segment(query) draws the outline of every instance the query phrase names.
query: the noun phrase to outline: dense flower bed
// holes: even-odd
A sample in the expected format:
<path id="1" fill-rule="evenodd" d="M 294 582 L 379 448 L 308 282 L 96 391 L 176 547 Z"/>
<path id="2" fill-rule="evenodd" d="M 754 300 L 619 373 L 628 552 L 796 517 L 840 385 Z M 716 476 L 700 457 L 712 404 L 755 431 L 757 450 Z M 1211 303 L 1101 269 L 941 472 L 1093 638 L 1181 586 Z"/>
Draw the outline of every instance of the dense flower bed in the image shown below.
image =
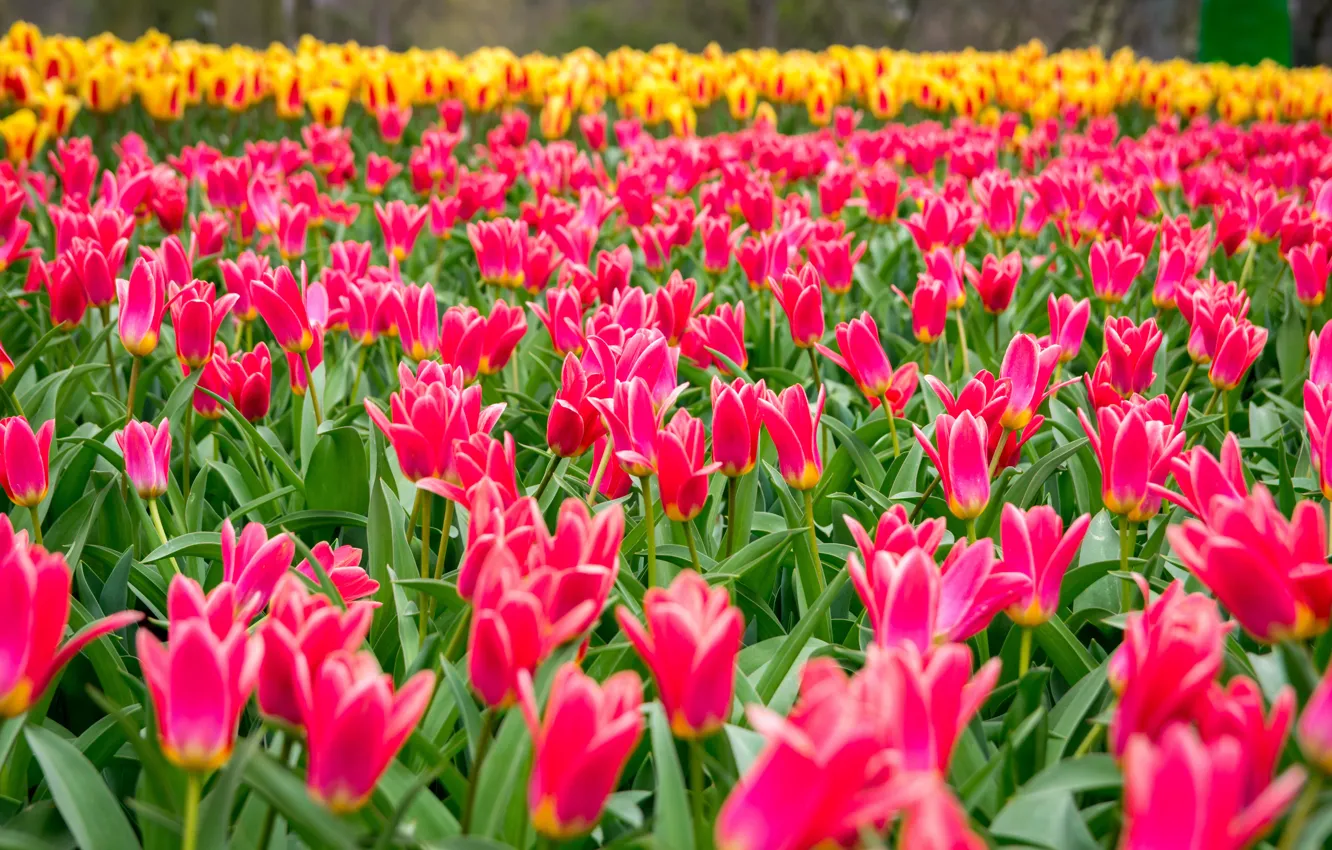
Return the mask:
<path id="1" fill-rule="evenodd" d="M 162 41 L 45 39 L 17 24 L 0 67 L 20 108 L 2 123 L 9 148 L 0 183 L 0 483 L 11 506 L 0 525 L 0 845 L 20 847 L 522 847 L 548 845 L 746 850 L 839 846 L 1125 848 L 1321 847 L 1332 831 L 1322 778 L 1332 767 L 1332 577 L 1324 499 L 1332 499 L 1332 330 L 1325 299 L 1332 246 L 1332 138 L 1315 122 L 1229 124 L 1202 111 L 1296 119 L 1326 113 L 1326 72 L 1203 68 L 1079 54 L 934 57 L 856 50 L 813 55 L 640 53 L 458 57 L 317 45 L 257 53 Z M 967 106 L 982 119 L 881 123 L 908 100 L 918 109 Z M 63 136 L 79 107 L 108 113 L 98 134 Z M 578 140 L 531 141 L 532 124 L 561 137 L 578 110 Z M 202 99 L 237 113 L 184 109 Z"/>

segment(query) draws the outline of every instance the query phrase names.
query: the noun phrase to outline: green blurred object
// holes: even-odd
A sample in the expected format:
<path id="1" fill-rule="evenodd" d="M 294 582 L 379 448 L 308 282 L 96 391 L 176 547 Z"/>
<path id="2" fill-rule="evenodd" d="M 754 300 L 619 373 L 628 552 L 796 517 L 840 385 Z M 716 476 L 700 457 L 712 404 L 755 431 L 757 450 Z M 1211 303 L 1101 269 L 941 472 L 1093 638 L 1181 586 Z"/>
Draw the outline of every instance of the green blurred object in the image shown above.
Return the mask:
<path id="1" fill-rule="evenodd" d="M 1224 62 L 1235 65 L 1256 65 L 1266 58 L 1285 66 L 1290 66 L 1292 55 L 1292 39 L 1291 24 L 1286 0 L 1203 0 L 1201 10 L 1199 52 L 1198 59 L 1202 62 Z"/>

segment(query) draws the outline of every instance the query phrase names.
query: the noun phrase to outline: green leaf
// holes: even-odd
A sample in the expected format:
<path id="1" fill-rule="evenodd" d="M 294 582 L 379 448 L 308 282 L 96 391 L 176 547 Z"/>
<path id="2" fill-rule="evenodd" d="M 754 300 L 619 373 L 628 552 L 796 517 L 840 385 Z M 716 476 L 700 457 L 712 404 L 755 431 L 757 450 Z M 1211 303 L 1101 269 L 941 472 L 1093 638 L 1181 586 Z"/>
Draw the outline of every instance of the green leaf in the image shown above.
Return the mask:
<path id="1" fill-rule="evenodd" d="M 1096 665 L 1087 650 L 1068 629 L 1059 616 L 1055 615 L 1051 619 L 1034 630 L 1035 639 L 1050 658 L 1055 667 L 1070 684 L 1076 682 L 1095 669 Z"/>
<path id="2" fill-rule="evenodd" d="M 251 423 L 247 421 L 231 401 L 209 390 L 202 388 L 198 390 L 221 404 L 231 417 L 233 421 L 272 463 L 274 467 L 286 482 L 303 494 L 305 491 L 305 484 L 299 473 L 293 468 L 287 457 L 264 438 Z"/>
<path id="3" fill-rule="evenodd" d="M 367 457 L 360 434 L 353 428 L 342 426 L 321 434 L 313 449 L 305 477 L 307 505 L 313 510 L 342 511 L 363 516 L 368 510 L 369 491 L 365 486 L 369 474 Z"/>
<path id="4" fill-rule="evenodd" d="M 100 774 L 75 746 L 52 731 L 31 725 L 26 730 L 26 739 L 41 768 L 57 808 L 79 847 L 87 850 L 123 850 L 140 846 L 135 834 L 120 806 Z"/>
<path id="5" fill-rule="evenodd" d="M 310 846 L 354 850 L 363 830 L 358 821 L 337 818 L 310 798 L 302 781 L 263 752 L 259 750 L 250 758 L 244 769 L 244 782 L 260 795 L 285 818 L 290 828 L 301 836 Z"/>
<path id="6" fill-rule="evenodd" d="M 64 332 L 60 327 L 52 327 L 27 348 L 28 349 L 14 365 L 13 370 L 3 383 L 8 387 L 17 387 L 28 369 L 36 362 L 47 345 L 58 336 L 62 336 Z"/>
<path id="7" fill-rule="evenodd" d="M 669 850 L 694 850 L 694 830 L 685 781 L 667 716 L 660 703 L 652 703 L 648 708 L 649 724 L 655 780 L 654 818 L 653 835 L 660 846 Z"/>
<path id="8" fill-rule="evenodd" d="M 832 603 L 849 579 L 850 571 L 843 569 L 838 572 L 836 576 L 797 624 L 796 628 L 785 637 L 777 651 L 765 669 L 756 690 L 764 704 L 769 704 L 786 675 L 794 664 L 801 650 L 814 634 L 816 624 L 822 620 Z"/>
<path id="9" fill-rule="evenodd" d="M 245 766 L 263 741 L 261 735 L 253 734 L 237 748 L 207 795 L 202 801 L 199 813 L 198 850 L 226 850 L 228 844 L 227 837 L 237 793 Z"/>
<path id="10" fill-rule="evenodd" d="M 468 739 L 468 751 L 474 759 L 482 727 L 481 717 L 467 684 L 455 666 L 446 659 L 441 659 L 446 682 L 453 696 L 455 705 L 458 707 Z"/>
<path id="11" fill-rule="evenodd" d="M 1083 438 L 1058 447 L 1043 456 L 1015 480 L 1010 487 L 1006 499 L 1024 509 L 1035 504 L 1040 495 L 1046 479 L 1068 458 L 1075 454 L 1089 443 L 1088 438 Z"/>
<path id="12" fill-rule="evenodd" d="M 220 532 L 195 531 L 176 537 L 152 551 L 143 559 L 143 563 L 153 563 L 173 557 L 200 557 L 210 560 L 221 560 Z"/>
<path id="13" fill-rule="evenodd" d="M 715 569 L 708 571 L 705 576 L 711 582 L 730 582 L 740 580 L 755 568 L 781 559 L 787 547 L 800 536 L 806 533 L 804 529 L 788 529 L 763 535 L 716 565 Z"/>

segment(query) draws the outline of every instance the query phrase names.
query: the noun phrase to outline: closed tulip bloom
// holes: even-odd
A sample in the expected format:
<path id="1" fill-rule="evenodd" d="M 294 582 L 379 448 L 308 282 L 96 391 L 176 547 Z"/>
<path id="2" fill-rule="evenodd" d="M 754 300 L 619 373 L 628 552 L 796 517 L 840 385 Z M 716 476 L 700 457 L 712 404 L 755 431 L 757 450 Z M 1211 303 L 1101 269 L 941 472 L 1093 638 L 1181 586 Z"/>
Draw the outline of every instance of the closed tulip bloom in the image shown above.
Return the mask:
<path id="1" fill-rule="evenodd" d="M 285 266 L 279 266 L 274 272 L 265 275 L 264 280 L 253 283 L 252 296 L 258 309 L 282 349 L 290 353 L 300 354 L 309 350 L 314 344 L 313 332 L 302 292 L 290 270 Z"/>
<path id="2" fill-rule="evenodd" d="M 1030 423 L 1047 395 L 1050 381 L 1057 364 L 1060 350 L 1057 346 L 1042 347 L 1035 337 L 1029 334 L 1016 334 L 1010 342 L 1003 359 L 999 376 L 1010 381 L 1010 390 L 1007 405 L 999 420 L 1001 427 L 1010 430 L 1020 430 Z"/>
<path id="3" fill-rule="evenodd" d="M 894 370 L 882 345 L 877 324 L 868 312 L 864 312 L 860 317 L 837 325 L 835 332 L 840 354 L 820 344 L 818 350 L 850 374 L 857 386 L 868 399 L 881 401 L 886 398 L 896 415 L 900 415 L 910 397 L 915 391 L 917 380 L 917 366 L 913 363 L 904 364 L 899 370 Z"/>
<path id="4" fill-rule="evenodd" d="M 203 368 L 191 400 L 193 410 L 208 419 L 216 420 L 222 416 L 225 410 L 221 402 L 206 393 L 212 393 L 225 398 L 231 387 L 231 362 L 224 344 L 219 341 L 215 343 L 212 357 Z M 191 374 L 188 366 L 182 366 L 182 373 L 187 377 Z"/>
<path id="5" fill-rule="evenodd" d="M 116 275 L 123 265 L 129 240 L 120 238 L 107 248 L 95 240 L 76 237 L 73 241 L 67 256 L 75 274 L 81 282 L 91 306 L 99 308 L 107 307 L 115 301 L 116 293 L 115 285 Z"/>
<path id="6" fill-rule="evenodd" d="M 630 493 L 633 488 L 633 478 L 624 469 L 613 454 L 607 463 L 598 488 L 599 495 L 604 499 L 611 500 L 622 498 Z M 595 479 L 596 472 L 601 466 L 603 453 L 607 450 L 608 437 L 601 437 L 594 443 L 592 461 L 587 480 L 589 488 Z"/>
<path id="7" fill-rule="evenodd" d="M 1251 299 L 1233 282 L 1219 282 L 1213 276 L 1206 280 L 1192 285 L 1181 286 L 1178 295 L 1178 308 L 1190 327 L 1187 349 L 1193 362 L 1201 364 L 1210 363 L 1218 347 L 1218 332 L 1225 317 L 1229 316 L 1237 320 L 1247 316 Z"/>
<path id="8" fill-rule="evenodd" d="M 1066 363 L 1072 360 L 1081 349 L 1090 315 L 1090 300 L 1085 298 L 1076 301 L 1068 294 L 1060 295 L 1057 299 L 1052 292 L 1048 298 L 1048 311 L 1050 327 L 1050 340 L 1060 348 L 1059 363 Z"/>
<path id="9" fill-rule="evenodd" d="M 1204 521 L 1210 517 L 1217 500 L 1242 500 L 1250 494 L 1244 474 L 1244 466 L 1237 436 L 1231 432 L 1223 440 L 1219 458 L 1215 457 L 1202 445 L 1185 450 L 1172 460 L 1171 470 L 1180 491 L 1176 493 L 1159 488 L 1158 493 Z"/>
<path id="10" fill-rule="evenodd" d="M 1048 621 L 1058 610 L 1061 584 L 1066 570 L 1077 552 L 1090 524 L 1090 515 L 1081 515 L 1065 532 L 1062 518 L 1050 506 L 1037 506 L 1024 511 L 1010 503 L 1003 507 L 1000 530 L 1003 559 L 1000 569 L 1005 573 L 1024 575 L 1031 582 L 1028 591 L 1008 607 L 1006 613 L 1019 626 L 1033 627 Z"/>
<path id="11" fill-rule="evenodd" d="M 986 255 L 979 272 L 968 264 L 963 269 L 966 277 L 976 291 L 985 311 L 992 314 L 999 314 L 1008 308 L 1012 301 L 1015 290 L 1022 271 L 1022 258 L 1019 252 L 1013 251 L 1001 259 L 992 254 Z"/>
<path id="12" fill-rule="evenodd" d="M 1308 338 L 1309 354 L 1309 381 L 1319 390 L 1332 385 L 1332 322 L 1327 322 L 1320 331 L 1310 333 Z"/>
<path id="13" fill-rule="evenodd" d="M 633 671 L 617 672 L 600 685 L 570 662 L 557 670 L 545 707 L 544 715 L 540 714 L 530 676 L 525 676 L 519 703 L 533 741 L 533 759 L 528 791 L 529 814 L 534 830 L 548 838 L 564 840 L 588 833 L 596 824 L 643 730 L 641 682 Z"/>
<path id="14" fill-rule="evenodd" d="M 311 221 L 311 212 L 309 207 L 302 202 L 294 205 L 284 204 L 280 207 L 276 238 L 279 253 L 283 260 L 289 262 L 305 255 L 307 234 Z"/>
<path id="15" fill-rule="evenodd" d="M 926 550 L 915 547 L 900 557 L 885 551 L 875 551 L 871 560 L 864 563 L 857 551 L 848 556 L 847 566 L 852 582 L 866 610 L 876 644 L 884 648 L 910 645 L 924 655 L 942 643 L 963 641 L 987 627 L 996 614 L 1030 591 L 1030 578 L 1019 574 L 1003 572 L 994 557 L 992 541 L 985 539 L 969 546 L 964 540 L 957 542 L 940 570 Z"/>
<path id="16" fill-rule="evenodd" d="M 942 414 L 936 419 L 935 436 L 936 445 L 932 445 L 920 427 L 913 426 L 917 439 L 939 472 L 941 482 L 950 510 L 957 519 L 973 520 L 983 512 L 990 498 L 989 459 L 987 452 L 989 433 L 984 421 L 975 417 L 967 410 L 957 417 Z"/>
<path id="17" fill-rule="evenodd" d="M 1164 338 L 1154 319 L 1148 319 L 1139 327 L 1128 316 L 1110 317 L 1105 324 L 1105 350 L 1104 361 L 1107 365 L 1107 376 L 1111 385 L 1125 398 L 1135 393 L 1146 393 L 1155 379 L 1154 360 Z"/>
<path id="18" fill-rule="evenodd" d="M 772 440 L 777 452 L 779 469 L 788 486 L 801 491 L 810 490 L 817 486 L 822 474 L 822 463 L 818 449 L 816 435 L 826 399 L 826 389 L 821 387 L 812 412 L 805 388 L 795 384 L 776 395 L 769 390 L 759 401 L 762 423 Z"/>
<path id="19" fill-rule="evenodd" d="M 152 424 L 132 420 L 115 436 L 124 458 L 126 475 L 142 500 L 155 499 L 166 493 L 169 485 L 169 469 L 171 449 L 170 422 L 165 419 L 156 428 Z"/>
<path id="20" fill-rule="evenodd" d="M 315 559 L 330 579 L 338 593 L 345 602 L 352 602 L 375 594 L 380 586 L 360 565 L 363 550 L 349 545 L 342 545 L 335 550 L 326 541 L 320 541 L 310 550 Z M 295 567 L 296 571 L 318 584 L 317 574 L 307 558 Z M 374 608 L 379 603 L 369 603 Z"/>
<path id="21" fill-rule="evenodd" d="M 235 585 L 239 608 L 256 611 L 264 607 L 270 598 L 279 580 L 291 566 L 295 548 L 294 542 L 284 533 L 269 538 L 265 526 L 258 522 L 248 523 L 238 538 L 229 519 L 224 519 L 221 531 L 221 557 L 223 568 L 223 580 Z"/>
<path id="22" fill-rule="evenodd" d="M 1292 249 L 1286 254 L 1286 259 L 1290 266 L 1294 280 L 1297 299 L 1307 308 L 1318 307 L 1325 298 L 1329 276 L 1332 272 L 1326 246 L 1318 242 L 1311 243 Z"/>
<path id="23" fill-rule="evenodd" d="M 1246 319 L 1235 319 L 1226 315 L 1218 328 L 1217 347 L 1209 369 L 1209 379 L 1215 388 L 1222 392 L 1236 389 L 1243 380 L 1244 375 L 1261 354 L 1268 337 L 1268 331 L 1253 324 Z"/>
<path id="24" fill-rule="evenodd" d="M 750 384 L 741 378 L 736 378 L 729 385 L 714 375 L 710 388 L 712 419 L 711 431 L 713 459 L 722 475 L 731 478 L 742 476 L 755 467 L 758 457 L 761 416 L 760 401 L 767 393 L 765 382 L 761 380 L 756 384 Z"/>
<path id="25" fill-rule="evenodd" d="M 170 303 L 173 330 L 175 334 L 177 357 L 182 365 L 195 369 L 206 365 L 212 356 L 217 333 L 236 299 L 231 293 L 215 299 L 213 285 L 196 280 L 194 283 L 173 292 Z"/>
<path id="26" fill-rule="evenodd" d="M 1207 523 L 1191 519 L 1167 529 L 1167 538 L 1180 561 L 1206 586 L 1248 633 L 1261 642 L 1274 643 L 1283 640 L 1305 640 L 1327 631 L 1332 614 L 1332 568 L 1326 564 L 1327 532 L 1322 507 L 1311 501 L 1299 502 L 1289 520 L 1278 509 L 1268 489 L 1258 484 L 1244 500 L 1216 500 Z"/>
<path id="27" fill-rule="evenodd" d="M 814 266 L 831 293 L 838 295 L 849 293 L 854 283 L 854 269 L 868 248 L 868 242 L 864 241 L 852 248 L 854 233 L 847 233 L 839 238 L 831 239 L 813 239 L 806 245 L 810 263 Z"/>
<path id="28" fill-rule="evenodd" d="M 1147 600 L 1142 611 L 1131 611 L 1126 618 L 1124 640 L 1112 655 L 1106 670 L 1111 686 L 1119 698 L 1109 730 L 1110 752 L 1121 755 L 1132 736 L 1140 733 L 1156 739 L 1172 722 L 1191 720 L 1200 701 L 1204 699 L 1221 668 L 1230 624 L 1223 622 L 1215 601 L 1201 593 L 1185 593 L 1182 582 L 1175 581 L 1154 601 L 1142 575 L 1133 576 Z"/>
<path id="29" fill-rule="evenodd" d="M 402 290 L 401 306 L 398 325 L 404 355 L 418 361 L 434 358 L 440 347 L 439 309 L 433 286 L 428 284 L 424 286 L 409 285 Z"/>
<path id="30" fill-rule="evenodd" d="M 933 278 L 922 274 L 918 278 L 916 287 L 910 297 L 894 286 L 894 290 L 910 310 L 913 334 L 919 342 L 929 345 L 944 335 L 948 311 L 948 303 L 945 291 L 941 283 Z"/>
<path id="31" fill-rule="evenodd" d="M 0 483 L 11 502 L 18 506 L 33 508 L 39 505 L 46 497 L 49 485 L 49 455 L 55 429 L 55 420 L 48 420 L 34 433 L 26 418 L 18 416 L 0 419 Z"/>
<path id="32" fill-rule="evenodd" d="M 582 354 L 584 347 L 584 337 L 582 327 L 582 303 L 577 291 L 571 288 L 558 287 L 546 290 L 546 304 L 544 308 L 538 303 L 532 303 L 531 308 L 545 327 L 549 334 L 552 347 L 557 355 Z"/>
<path id="33" fill-rule="evenodd" d="M 1168 248 L 1163 246 L 1159 256 L 1157 275 L 1152 294 L 1153 305 L 1160 309 L 1169 309 L 1176 307 L 1176 294 L 1181 284 L 1192 275 L 1192 258 L 1187 247 L 1182 245 Z"/>
<path id="34" fill-rule="evenodd" d="M 381 228 L 385 249 L 392 258 L 400 262 L 404 260 L 412 253 L 417 237 L 424 226 L 429 212 L 428 208 L 412 205 L 400 200 L 394 200 L 385 205 L 376 203 L 374 207 L 375 216 Z"/>
<path id="35" fill-rule="evenodd" d="M 605 397 L 605 384 L 602 376 L 587 374 L 579 360 L 572 353 L 565 356 L 559 385 L 552 402 L 547 425 L 547 444 L 559 457 L 579 457 L 606 432 L 600 412 L 592 403 L 592 399 Z"/>
<path id="36" fill-rule="evenodd" d="M 1089 265 L 1092 277 L 1093 290 L 1097 298 L 1108 303 L 1118 303 L 1124 300 L 1136 279 L 1145 265 L 1146 257 L 1115 239 L 1093 242 L 1090 250 Z"/>
<path id="37" fill-rule="evenodd" d="M 429 705 L 435 684 L 435 674 L 429 670 L 418 671 L 397 690 L 389 674 L 381 672 L 372 652 L 336 652 L 329 655 L 302 694 L 302 716 L 307 733 L 308 765 L 305 785 L 313 798 L 335 813 L 355 812 L 368 801 L 378 782 L 417 725 Z"/>
<path id="38" fill-rule="evenodd" d="M 1160 511 L 1161 497 L 1150 485 L 1163 485 L 1173 460 L 1185 444 L 1183 424 L 1187 411 L 1187 398 L 1171 420 L 1168 401 L 1162 396 L 1149 402 L 1132 403 L 1126 402 L 1099 408 L 1096 412 L 1096 427 L 1080 409 L 1079 419 L 1102 468 L 1102 496 L 1105 506 L 1113 513 L 1127 516 L 1130 521 L 1139 522 L 1155 516 Z"/>
<path id="39" fill-rule="evenodd" d="M 247 323 L 258 318 L 258 311 L 252 300 L 252 285 L 262 279 L 263 275 L 270 270 L 270 262 L 267 256 L 248 250 L 239 254 L 235 259 L 225 258 L 217 260 L 223 282 L 228 292 L 237 295 L 238 299 L 233 305 L 233 312 L 237 319 Z"/>
<path id="40" fill-rule="evenodd" d="M 1323 676 L 1305 706 L 1300 716 L 1296 730 L 1296 735 L 1302 751 L 1308 760 L 1324 773 L 1332 773 L 1332 672 L 1327 672 Z"/>
<path id="41" fill-rule="evenodd" d="M 730 371 L 722 362 L 715 359 L 709 349 L 724 355 L 742 370 L 748 366 L 748 356 L 744 338 L 745 324 L 745 306 L 743 302 L 733 304 L 725 303 L 717 306 L 713 314 L 696 315 L 691 324 L 689 331 L 682 342 L 682 350 L 702 368 L 715 364 L 724 375 Z"/>
<path id="42" fill-rule="evenodd" d="M 1144 735 L 1130 740 L 1124 755 L 1124 850 L 1149 850 L 1166 847 L 1188 850 L 1243 850 L 1257 842 L 1276 822 L 1299 793 L 1305 781 L 1305 771 L 1297 765 L 1255 794 L 1248 793 L 1246 768 L 1251 757 L 1239 740 L 1228 735 L 1205 744 L 1194 729 L 1181 722 L 1167 729 L 1158 742 Z"/>
<path id="43" fill-rule="evenodd" d="M 67 642 L 60 644 L 66 628 L 71 598 L 72 576 L 64 557 L 29 544 L 26 531 L 15 533 L 7 517 L 0 515 L 0 620 L 4 625 L 0 646 L 0 717 L 11 718 L 20 716 L 41 700 L 49 684 L 70 660 L 92 641 L 142 619 L 142 612 L 122 611 L 84 626 Z"/>
<path id="44" fill-rule="evenodd" d="M 470 384 L 475 381 L 480 373 L 480 367 L 484 349 L 487 324 L 486 318 L 475 308 L 469 305 L 459 304 L 447 308 L 441 318 L 438 336 L 439 358 L 447 367 L 461 369 L 465 381 Z"/>
<path id="45" fill-rule="evenodd" d="M 281 722 L 294 729 L 303 729 L 300 690 L 309 687 L 311 678 L 317 679 L 323 662 L 335 651 L 356 651 L 369 632 L 374 606 L 369 603 L 352 604 L 344 611 L 324 596 L 310 593 L 299 579 L 292 575 L 284 575 L 274 592 L 268 615 L 259 626 L 256 633 L 264 648 L 257 685 L 257 701 L 263 717 Z"/>
<path id="46" fill-rule="evenodd" d="M 637 477 L 649 476 L 657 471 L 657 433 L 667 405 L 662 405 L 660 412 L 653 406 L 650 388 L 642 378 L 635 378 L 629 381 L 619 383 L 610 399 L 597 398 L 590 401 L 602 414 L 611 438 L 615 455 L 628 474 Z"/>
<path id="47" fill-rule="evenodd" d="M 263 419 L 268 414 L 271 397 L 272 371 L 271 359 L 266 343 L 260 342 L 252 351 L 246 352 L 231 360 L 229 393 L 232 401 L 247 421 L 255 422 Z"/>
<path id="48" fill-rule="evenodd" d="M 702 239 L 704 269 L 713 274 L 719 274 L 727 270 L 737 246 L 748 228 L 746 224 L 732 230 L 732 221 L 729 215 L 703 215 L 698 219 L 697 226 Z"/>
<path id="49" fill-rule="evenodd" d="M 677 410 L 671 420 L 659 434 L 657 442 L 658 480 L 663 509 L 670 519 L 681 522 L 692 520 L 701 512 L 708 498 L 709 476 L 720 467 L 717 463 L 705 464 L 705 437 L 703 421 L 682 410 Z"/>
<path id="50" fill-rule="evenodd" d="M 944 288 L 950 310 L 957 310 L 965 306 L 967 298 L 965 286 L 965 277 L 962 271 L 965 261 L 963 251 L 953 251 L 946 247 L 940 246 L 925 254 L 924 258 L 926 270 L 925 274 L 938 281 Z"/>
<path id="51" fill-rule="evenodd" d="M 650 588 L 644 598 L 645 628 L 623 605 L 616 610 L 616 618 L 629 641 L 652 673 L 673 733 L 682 739 L 698 739 L 720 730 L 731 712 L 736 659 L 744 627 L 742 613 L 730 603 L 726 587 L 711 588 L 699 574 L 687 569 L 678 574 L 668 589 Z"/>
<path id="52" fill-rule="evenodd" d="M 501 299 L 497 299 L 485 321 L 481 353 L 478 367 L 479 375 L 495 375 L 507 365 L 515 349 L 526 333 L 528 327 L 524 312 L 521 307 L 511 307 Z"/>
<path id="53" fill-rule="evenodd" d="M 878 520 L 873 539 L 856 519 L 848 514 L 844 518 L 848 529 L 859 550 L 862 562 L 867 564 L 873 561 L 876 552 L 882 551 L 897 556 L 903 556 L 913 548 L 919 548 L 932 558 L 942 542 L 946 531 L 945 521 L 942 517 L 923 520 L 918 526 L 912 524 L 904 507 L 898 504 L 883 513 Z"/>
<path id="54" fill-rule="evenodd" d="M 477 259 L 480 276 L 483 282 L 506 287 L 515 287 L 523 285 L 523 273 L 527 232 L 527 225 L 522 222 L 503 218 L 492 221 L 467 224 L 467 234 Z"/>
<path id="55" fill-rule="evenodd" d="M 46 282 L 49 305 L 49 312 L 52 325 L 68 332 L 73 330 L 81 324 L 88 306 L 87 295 L 82 283 L 69 262 L 57 262 L 50 265 L 51 272 Z M 37 267 L 38 259 L 33 261 L 33 268 Z"/>
<path id="56" fill-rule="evenodd" d="M 217 636 L 206 619 L 190 618 L 171 621 L 168 645 L 164 646 L 148 629 L 139 629 L 136 635 L 137 653 L 154 707 L 159 742 L 168 761 L 187 772 L 206 773 L 218 769 L 229 759 L 234 746 L 238 721 L 257 682 L 263 651 L 261 640 L 249 637 L 243 624 L 236 622 L 222 638 Z M 190 580 L 178 574 L 172 583 Z"/>
<path id="57" fill-rule="evenodd" d="M 798 348 L 809 348 L 821 340 L 825 332 L 821 279 L 813 266 L 807 263 L 799 271 L 787 270 L 782 276 L 780 282 L 770 281 L 769 285 L 774 298 L 786 314 L 793 341 Z"/>

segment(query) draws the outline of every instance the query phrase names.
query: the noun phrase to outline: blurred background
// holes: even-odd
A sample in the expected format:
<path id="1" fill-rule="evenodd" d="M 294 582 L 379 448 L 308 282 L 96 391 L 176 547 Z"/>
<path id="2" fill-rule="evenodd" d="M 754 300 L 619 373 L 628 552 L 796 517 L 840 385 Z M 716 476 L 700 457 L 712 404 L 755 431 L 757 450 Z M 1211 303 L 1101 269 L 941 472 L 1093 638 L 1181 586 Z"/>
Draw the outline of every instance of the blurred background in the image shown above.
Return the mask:
<path id="1" fill-rule="evenodd" d="M 1108 51 L 1124 45 L 1156 60 L 1173 57 L 1251 61 L 1267 57 L 1294 64 L 1332 64 L 1332 0 L 0 0 L 0 30 L 17 18 L 35 22 L 43 31 L 85 36 L 108 30 L 129 39 L 153 26 L 174 37 L 263 46 L 272 41 L 291 42 L 305 31 L 325 40 L 384 44 L 399 50 L 411 46 L 448 48 L 461 53 L 486 45 L 503 45 L 519 53 L 530 51 L 562 52 L 585 45 L 603 52 L 623 45 L 642 48 L 669 41 L 696 51 L 713 40 L 729 49 L 745 46 L 818 49 L 835 42 L 918 50 L 1007 49 L 1037 37 L 1054 49 L 1096 46 Z"/>

